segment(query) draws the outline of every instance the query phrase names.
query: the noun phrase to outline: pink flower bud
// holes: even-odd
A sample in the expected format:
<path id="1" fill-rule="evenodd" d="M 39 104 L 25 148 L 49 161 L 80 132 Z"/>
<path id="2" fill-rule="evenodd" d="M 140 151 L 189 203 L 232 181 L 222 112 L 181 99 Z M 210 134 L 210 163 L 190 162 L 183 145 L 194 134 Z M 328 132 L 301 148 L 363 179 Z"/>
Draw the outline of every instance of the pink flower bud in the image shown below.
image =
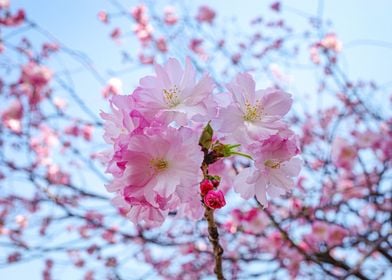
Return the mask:
<path id="1" fill-rule="evenodd" d="M 210 179 L 204 179 L 200 184 L 200 191 L 202 196 L 204 196 L 210 191 L 214 189 L 214 186 Z"/>
<path id="2" fill-rule="evenodd" d="M 214 191 L 216 190 L 211 190 L 205 195 L 204 200 L 205 206 L 206 204 L 209 208 L 216 209 L 221 208 L 226 205 L 226 203 L 223 192 L 220 190 Z"/>
<path id="3" fill-rule="evenodd" d="M 214 187 L 217 188 L 219 186 L 220 182 L 220 181 L 216 179 L 212 179 L 211 181 Z"/>

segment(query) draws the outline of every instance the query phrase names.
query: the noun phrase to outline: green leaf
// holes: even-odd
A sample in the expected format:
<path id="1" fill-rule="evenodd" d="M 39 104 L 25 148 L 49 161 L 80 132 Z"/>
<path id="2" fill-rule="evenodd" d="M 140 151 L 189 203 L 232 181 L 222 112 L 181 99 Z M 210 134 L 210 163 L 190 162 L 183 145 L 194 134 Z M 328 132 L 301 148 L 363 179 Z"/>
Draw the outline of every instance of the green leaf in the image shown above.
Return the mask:
<path id="1" fill-rule="evenodd" d="M 211 146 L 212 142 L 213 132 L 213 130 L 211 126 L 209 121 L 208 124 L 204 127 L 203 131 L 199 140 L 199 145 L 204 149 L 209 150 Z"/>
<path id="2" fill-rule="evenodd" d="M 233 151 L 232 153 L 231 151 L 231 155 L 235 155 L 240 156 L 247 158 L 251 160 L 253 160 L 253 158 L 249 155 L 244 153 L 238 152 Z"/>
<path id="3" fill-rule="evenodd" d="M 250 155 L 236 151 L 236 147 L 237 148 L 241 145 L 239 144 L 223 144 L 218 141 L 212 145 L 212 150 L 216 155 L 218 157 L 228 157 L 236 155 L 238 156 L 242 156 L 252 160 L 252 158 Z"/>

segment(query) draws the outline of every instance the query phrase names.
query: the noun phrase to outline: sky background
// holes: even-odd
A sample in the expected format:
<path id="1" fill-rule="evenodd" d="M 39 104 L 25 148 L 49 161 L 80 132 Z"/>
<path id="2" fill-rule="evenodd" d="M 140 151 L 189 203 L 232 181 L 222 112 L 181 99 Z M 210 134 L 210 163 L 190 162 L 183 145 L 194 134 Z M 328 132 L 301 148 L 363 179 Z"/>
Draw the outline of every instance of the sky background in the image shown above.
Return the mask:
<path id="1" fill-rule="evenodd" d="M 390 29 L 392 25 L 392 1 L 386 0 L 377 0 L 373 1 L 363 0 L 330 0 L 326 1 L 302 0 L 296 1 L 285 1 L 291 6 L 285 5 L 283 14 L 294 27 L 299 27 L 307 24 L 301 14 L 309 14 L 331 20 L 333 28 L 343 43 L 343 62 L 344 70 L 353 78 L 373 79 L 382 85 L 392 84 L 392 33 Z M 72 49 L 80 51 L 88 55 L 97 70 L 107 79 L 113 76 L 111 70 L 122 69 L 119 47 L 109 37 L 112 28 L 107 27 L 97 20 L 97 14 L 100 10 L 115 11 L 114 7 L 107 1 L 101 0 L 82 0 L 78 1 L 62 0 L 11 0 L 13 8 L 22 7 L 26 10 L 27 16 L 55 36 L 65 45 Z M 245 29 L 250 19 L 260 15 L 266 15 L 271 13 L 268 7 L 272 1 L 258 0 L 247 0 L 243 1 L 229 0 L 217 0 L 208 2 L 218 13 L 217 23 L 237 17 L 239 26 Z M 76 91 L 82 94 L 81 98 L 88 103 L 92 110 L 98 114 L 99 110 L 107 107 L 100 98 L 102 87 L 87 73 L 74 74 Z M 4 269 L 0 269 L 0 279 L 41 279 L 42 266 L 40 262 L 33 261 L 28 263 L 17 264 Z M 293 88 L 300 89 L 308 94 L 312 92 L 312 88 L 307 85 L 307 73 L 288 73 L 293 76 Z M 124 92 L 130 92 L 141 76 L 138 72 L 126 72 L 120 76 L 124 83 Z M 74 279 L 80 276 L 71 268 L 66 268 L 54 279 Z M 199 5 L 207 3 L 207 1 L 191 1 L 184 1 L 191 11 L 195 11 Z M 120 1 L 124 6 L 129 7 L 135 6 L 140 1 Z M 65 60 L 61 62 L 70 68 L 74 67 L 72 61 Z M 170 4 L 176 5 L 176 1 L 161 1 L 159 5 Z M 139 48 L 135 40 L 134 46 L 127 45 L 127 47 Z"/>

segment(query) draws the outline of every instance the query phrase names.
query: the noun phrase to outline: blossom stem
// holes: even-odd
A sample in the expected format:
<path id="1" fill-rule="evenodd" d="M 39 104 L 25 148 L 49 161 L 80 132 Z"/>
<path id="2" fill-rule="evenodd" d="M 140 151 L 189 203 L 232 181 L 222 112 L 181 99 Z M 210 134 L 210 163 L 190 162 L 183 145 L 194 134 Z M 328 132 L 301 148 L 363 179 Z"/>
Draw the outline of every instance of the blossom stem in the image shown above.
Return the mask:
<path id="1" fill-rule="evenodd" d="M 215 222 L 214 215 L 214 209 L 208 208 L 210 207 L 205 206 L 205 211 L 204 216 L 208 223 L 208 231 L 209 237 L 208 235 L 209 240 L 213 247 L 213 252 L 215 260 L 215 266 L 214 271 L 218 280 L 222 280 L 225 279 L 223 274 L 222 265 L 222 256 L 224 251 L 219 241 L 219 234 L 217 226 Z"/>
<path id="2" fill-rule="evenodd" d="M 214 213 L 214 209 L 210 208 L 203 203 L 205 210 L 204 216 L 208 224 L 208 238 L 213 247 L 213 253 L 215 261 L 215 265 L 214 272 L 218 280 L 225 280 L 223 273 L 222 264 L 222 257 L 224 250 L 220 244 L 219 239 L 219 234 L 217 226 L 215 222 Z M 208 164 L 204 161 L 201 167 L 205 178 L 208 174 Z M 205 157 L 208 153 L 208 151 L 205 151 Z"/>

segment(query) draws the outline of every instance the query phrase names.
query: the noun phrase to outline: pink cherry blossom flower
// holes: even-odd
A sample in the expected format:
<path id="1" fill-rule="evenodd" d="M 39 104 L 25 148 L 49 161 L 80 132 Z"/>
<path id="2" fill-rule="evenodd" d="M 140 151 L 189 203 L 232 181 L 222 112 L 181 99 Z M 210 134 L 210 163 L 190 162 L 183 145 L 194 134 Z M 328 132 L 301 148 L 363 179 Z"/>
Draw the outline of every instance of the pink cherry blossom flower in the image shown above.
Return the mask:
<path id="1" fill-rule="evenodd" d="M 107 98 L 112 95 L 118 95 L 122 94 L 122 82 L 120 79 L 116 78 L 111 78 L 108 82 L 108 83 L 104 88 L 102 91 L 102 94 L 104 98 Z"/>
<path id="2" fill-rule="evenodd" d="M 118 138 L 122 134 L 129 134 L 133 132 L 137 126 L 135 122 L 134 124 L 135 119 L 131 118 L 131 112 L 134 106 L 134 102 L 131 96 L 115 95 L 117 96 L 113 96 L 110 102 L 112 113 L 107 113 L 101 112 L 101 117 L 105 120 L 104 125 L 104 138 L 107 143 L 114 143 L 114 140 Z"/>
<path id="3" fill-rule="evenodd" d="M 47 177 L 48 181 L 52 184 L 57 184 L 68 185 L 70 182 L 70 178 L 69 174 L 66 173 L 61 170 L 58 165 L 50 165 L 48 168 L 47 173 Z"/>
<path id="4" fill-rule="evenodd" d="M 79 127 L 76 125 L 72 125 L 70 126 L 69 126 L 64 129 L 64 133 L 67 135 L 74 136 L 74 137 L 78 137 L 79 135 Z"/>
<path id="5" fill-rule="evenodd" d="M 186 217 L 191 219 L 198 220 L 203 216 L 203 209 L 202 205 L 200 201 L 200 194 L 197 188 L 190 188 L 185 186 L 181 186 L 176 188 L 176 194 L 180 201 L 180 203 L 177 209 L 177 217 Z"/>
<path id="6" fill-rule="evenodd" d="M 271 73 L 275 79 L 277 81 L 283 84 L 287 85 L 291 83 L 293 79 L 293 76 L 289 75 L 283 71 L 283 70 L 279 65 L 275 63 L 271 63 L 269 66 L 269 71 L 270 69 Z"/>
<path id="7" fill-rule="evenodd" d="M 147 64 L 145 65 L 154 64 L 155 59 L 153 55 L 146 55 L 142 53 L 138 55 L 139 60 L 141 64 Z"/>
<path id="8" fill-rule="evenodd" d="M 240 61 L 242 57 L 243 56 L 239 53 L 236 53 L 232 55 L 231 58 L 231 62 L 235 65 L 237 65 Z"/>
<path id="9" fill-rule="evenodd" d="M 128 188 L 128 187 L 122 190 L 111 202 L 120 209 L 133 223 L 138 224 L 143 221 L 150 226 L 158 226 L 162 224 L 168 212 L 167 210 L 163 211 L 159 207 L 155 207 L 148 202 L 146 200 L 143 195 L 135 197 L 132 187 Z M 132 195 L 129 194 L 132 193 Z"/>
<path id="10" fill-rule="evenodd" d="M 203 5 L 204 6 L 200 6 L 198 12 L 195 19 L 201 23 L 205 22 L 211 24 L 212 24 L 216 14 L 214 10 L 207 6 Z"/>
<path id="11" fill-rule="evenodd" d="M 253 208 L 251 209 L 243 212 L 238 209 L 236 209 L 232 212 L 233 218 L 233 224 L 238 227 L 240 227 L 244 230 L 242 231 L 253 234 L 258 234 L 262 232 L 268 224 L 269 221 L 267 217 L 264 212 L 257 208 Z"/>
<path id="12" fill-rule="evenodd" d="M 220 190 L 211 190 L 205 195 L 204 200 L 205 205 L 212 209 L 217 209 L 221 208 L 226 205 L 226 203 L 223 192 Z"/>
<path id="13" fill-rule="evenodd" d="M 171 6 L 168 6 L 164 8 L 164 22 L 168 25 L 172 25 L 176 24 L 178 20 L 178 16 L 177 16 L 175 7 Z"/>
<path id="14" fill-rule="evenodd" d="M 10 5 L 10 1 L 8 0 L 0 0 L 0 10 L 3 9 L 8 9 Z"/>
<path id="15" fill-rule="evenodd" d="M 42 65 L 40 65 L 34 62 L 30 62 L 22 67 L 22 71 L 20 79 L 20 87 L 22 91 L 25 91 L 29 99 L 29 103 L 31 106 L 35 106 L 45 97 L 44 90 L 49 83 L 52 77 L 52 71 L 48 68 Z"/>
<path id="16" fill-rule="evenodd" d="M 210 191 L 214 189 L 214 185 L 211 180 L 207 179 L 204 179 L 200 184 L 200 192 L 202 196 L 204 196 Z"/>
<path id="17" fill-rule="evenodd" d="M 202 209 L 197 188 L 201 178 L 200 166 L 203 158 L 203 154 L 198 146 L 199 135 L 187 128 L 178 129 L 170 127 L 148 130 L 141 134 L 134 134 L 118 138 L 114 141 L 120 145 L 122 140 L 124 145 L 120 146 L 114 155 L 113 160 L 117 165 L 109 165 L 108 170 L 116 177 L 107 187 L 108 191 L 117 192 L 114 204 L 122 209 L 130 220 L 137 223 L 143 220 L 149 225 L 156 226 L 163 222 L 169 211 L 177 209 L 180 216 L 187 216 L 191 218 L 200 218 Z"/>
<path id="18" fill-rule="evenodd" d="M 59 51 L 60 47 L 58 44 L 54 43 L 44 43 L 42 46 L 42 50 L 41 52 L 42 56 L 47 58 L 51 54 L 56 52 Z"/>
<path id="19" fill-rule="evenodd" d="M 93 133 L 94 127 L 91 125 L 84 125 L 81 130 L 82 137 L 87 141 L 91 141 Z"/>
<path id="20" fill-rule="evenodd" d="M 10 105 L 5 111 L 1 113 L 1 119 L 5 127 L 9 128 L 12 131 L 16 133 L 20 133 L 22 128 L 21 121 L 21 120 L 23 116 L 23 108 L 21 103 L 18 99 L 13 101 Z"/>
<path id="21" fill-rule="evenodd" d="M 184 186 L 189 188 L 192 186 L 196 187 L 200 181 L 201 172 L 200 168 L 203 157 L 203 155 L 198 146 L 198 135 L 189 130 L 184 128 L 179 130 L 168 127 L 167 129 L 155 135 L 135 135 L 131 140 L 127 148 L 125 158 L 127 161 L 126 169 L 131 170 L 127 175 L 129 180 L 129 184 L 140 186 L 144 186 L 145 190 L 144 194 L 148 202 L 153 205 L 157 205 L 156 196 L 158 194 L 163 197 L 167 198 L 175 192 L 177 187 Z"/>
<path id="22" fill-rule="evenodd" d="M 22 257 L 21 253 L 17 252 L 15 252 L 13 253 L 8 255 L 7 260 L 8 263 L 14 263 L 19 261 Z"/>
<path id="23" fill-rule="evenodd" d="M 355 161 L 357 157 L 357 153 L 356 148 L 343 138 L 339 137 L 336 137 L 333 142 L 332 145 L 331 161 L 338 167 L 345 168 L 343 169 L 349 170 L 352 168 L 355 163 Z"/>
<path id="24" fill-rule="evenodd" d="M 27 217 L 23 215 L 17 215 L 15 218 L 15 222 L 17 223 L 20 228 L 26 228 L 28 225 L 29 221 L 28 217 Z"/>
<path id="25" fill-rule="evenodd" d="M 264 139 L 271 135 L 275 134 L 286 125 L 280 120 L 290 109 L 292 102 L 290 95 L 279 90 L 270 88 L 265 90 L 255 90 L 255 83 L 251 75 L 247 73 L 237 74 L 235 79 L 227 86 L 233 102 L 228 106 L 220 110 L 219 117 L 216 123 L 220 132 L 230 134 L 238 142 L 246 145 L 255 140 Z"/>
<path id="26" fill-rule="evenodd" d="M 298 142 L 297 138 L 293 133 L 289 131 L 285 131 L 285 133 L 281 132 L 281 134 L 273 135 L 259 143 L 257 142 L 249 146 L 249 150 L 256 154 L 258 153 L 264 160 L 270 160 L 272 159 L 278 162 L 280 162 L 288 160 L 299 153 Z"/>
<path id="27" fill-rule="evenodd" d="M 22 82 L 30 84 L 36 87 L 42 87 L 48 84 L 53 75 L 51 70 L 48 68 L 42 65 L 40 65 L 34 62 L 29 62 L 29 63 L 23 66 L 22 69 L 21 80 Z"/>
<path id="28" fill-rule="evenodd" d="M 29 143 L 31 148 L 37 156 L 37 163 L 44 165 L 52 164 L 52 156 L 51 158 L 53 148 L 59 144 L 58 134 L 49 127 L 44 125 L 39 126 L 40 133 L 34 137 L 31 138 Z"/>
<path id="29" fill-rule="evenodd" d="M 139 24 L 135 26 L 134 30 L 133 30 L 136 35 L 140 41 L 143 45 L 146 45 L 152 40 L 153 36 L 153 32 L 154 30 L 151 24 L 147 23 L 145 24 Z"/>
<path id="30" fill-rule="evenodd" d="M 235 180 L 234 184 L 234 188 L 245 200 L 256 196 L 257 200 L 264 206 L 267 206 L 267 193 L 269 197 L 275 197 L 291 190 L 294 185 L 293 177 L 298 176 L 301 168 L 301 160 L 297 158 L 293 158 L 299 151 L 296 145 L 294 135 L 288 138 L 275 135 L 259 144 L 254 144 L 250 149 L 255 160 L 254 166 L 245 169 L 241 171 Z"/>
<path id="31" fill-rule="evenodd" d="M 328 232 L 327 243 L 331 246 L 333 246 L 341 244 L 344 238 L 348 235 L 348 231 L 342 227 L 337 225 L 331 225 L 330 227 L 329 225 Z"/>
<path id="32" fill-rule="evenodd" d="M 328 234 L 328 230 L 329 226 L 327 223 L 319 221 L 315 221 L 312 225 L 312 233 L 318 241 L 325 241 L 327 238 Z"/>
<path id="33" fill-rule="evenodd" d="M 64 99 L 60 97 L 57 97 L 57 96 L 53 98 L 53 103 L 59 110 L 63 110 L 67 105 L 67 101 Z"/>
<path id="34" fill-rule="evenodd" d="M 98 15 L 98 19 L 102 22 L 106 24 L 109 23 L 109 19 L 108 15 L 106 11 L 99 11 Z"/>
<path id="35" fill-rule="evenodd" d="M 131 14 L 132 16 L 135 20 L 136 21 L 140 23 L 144 23 L 148 21 L 147 11 L 147 7 L 145 5 L 141 4 L 141 5 L 136 6 L 132 9 Z"/>
<path id="36" fill-rule="evenodd" d="M 329 49 L 335 52 L 340 52 L 342 49 L 342 42 L 337 38 L 336 34 L 330 33 L 329 33 L 325 35 L 325 37 L 321 40 L 320 44 L 321 46 L 327 49 Z"/>
<path id="37" fill-rule="evenodd" d="M 14 27 L 19 25 L 23 23 L 24 22 L 26 17 L 25 12 L 23 9 L 19 9 L 15 14 L 6 13 L 6 16 L 3 18 L 0 17 L 0 26 L 3 25 L 10 27 Z"/>
<path id="38" fill-rule="evenodd" d="M 133 97 L 140 107 L 140 111 L 151 118 L 156 117 L 167 123 L 174 121 L 179 125 L 185 125 L 191 120 L 197 121 L 201 120 L 205 120 L 208 113 L 207 109 L 209 98 L 214 88 L 214 84 L 211 78 L 205 75 L 198 81 L 196 81 L 196 73 L 189 58 L 187 57 L 184 70 L 176 59 L 170 59 L 163 67 L 159 65 L 155 65 L 156 76 L 148 76 L 140 80 L 140 87 L 135 90 Z"/>
<path id="39" fill-rule="evenodd" d="M 356 138 L 356 145 L 360 148 L 365 148 L 363 149 L 370 148 L 377 146 L 381 140 L 381 135 L 371 130 L 367 130 L 363 132 L 356 131 L 355 130 L 354 135 Z"/>
<path id="40" fill-rule="evenodd" d="M 202 39 L 194 38 L 190 40 L 189 47 L 193 52 L 197 54 L 203 59 L 207 58 L 207 55 L 202 45 L 203 44 L 203 40 Z"/>
<path id="41" fill-rule="evenodd" d="M 315 46 L 313 45 L 310 49 L 309 54 L 310 52 L 310 57 L 311 61 L 315 64 L 320 64 L 321 60 L 321 59 L 317 46 Z"/>
<path id="42" fill-rule="evenodd" d="M 354 198 L 360 198 L 364 196 L 367 192 L 367 188 L 364 188 L 359 185 L 355 185 L 354 181 L 349 179 L 343 179 L 343 178 L 337 182 L 336 188 L 339 193 L 343 195 L 343 199 L 348 200 Z M 367 180 L 366 183 L 367 185 Z"/>
<path id="43" fill-rule="evenodd" d="M 168 51 L 167 44 L 165 38 L 161 37 L 163 38 L 158 38 L 156 41 L 156 45 L 158 50 L 164 53 Z"/>
<path id="44" fill-rule="evenodd" d="M 281 4 L 278 0 L 277 2 L 272 3 L 270 6 L 271 9 L 276 12 L 280 12 L 281 10 Z"/>
<path id="45" fill-rule="evenodd" d="M 110 37 L 118 43 L 120 42 L 119 40 L 122 34 L 121 29 L 116 27 L 116 28 L 113 29 L 110 34 Z"/>

